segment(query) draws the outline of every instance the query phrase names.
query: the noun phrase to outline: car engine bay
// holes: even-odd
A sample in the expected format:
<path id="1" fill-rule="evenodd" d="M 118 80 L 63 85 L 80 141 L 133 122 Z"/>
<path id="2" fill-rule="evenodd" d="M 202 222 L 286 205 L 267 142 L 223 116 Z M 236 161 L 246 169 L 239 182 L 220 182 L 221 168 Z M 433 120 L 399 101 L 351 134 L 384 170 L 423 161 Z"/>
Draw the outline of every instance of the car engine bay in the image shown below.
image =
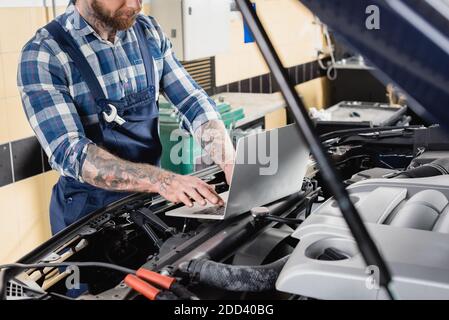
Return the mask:
<path id="1" fill-rule="evenodd" d="M 183 290 L 165 289 L 177 294 L 160 294 L 158 299 L 228 300 L 279 299 L 286 300 L 317 299 L 387 299 L 373 280 L 376 275 L 375 266 L 365 267 L 355 242 L 315 162 L 311 157 L 302 189 L 288 197 L 223 221 L 214 221 L 164 216 L 164 212 L 177 206 L 158 196 L 136 194 L 89 215 L 60 233 L 20 260 L 20 264 L 47 264 L 46 268 L 25 266 L 8 269 L 2 273 L 2 294 L 7 300 L 64 299 L 93 300 L 124 300 L 145 299 L 124 282 L 127 270 L 149 270 L 175 280 Z M 331 132 L 320 137 L 344 182 L 370 233 L 392 270 L 395 289 L 399 297 L 407 299 L 447 298 L 449 294 L 448 266 L 449 258 L 449 141 L 440 127 L 411 126 L 351 129 Z M 86 263 L 93 261 L 124 267 L 126 271 L 87 265 L 79 267 L 80 288 L 73 292 L 67 289 L 67 282 L 77 270 L 57 264 Z M 229 188 L 219 167 L 211 167 L 194 174 L 216 187 L 219 194 Z"/>

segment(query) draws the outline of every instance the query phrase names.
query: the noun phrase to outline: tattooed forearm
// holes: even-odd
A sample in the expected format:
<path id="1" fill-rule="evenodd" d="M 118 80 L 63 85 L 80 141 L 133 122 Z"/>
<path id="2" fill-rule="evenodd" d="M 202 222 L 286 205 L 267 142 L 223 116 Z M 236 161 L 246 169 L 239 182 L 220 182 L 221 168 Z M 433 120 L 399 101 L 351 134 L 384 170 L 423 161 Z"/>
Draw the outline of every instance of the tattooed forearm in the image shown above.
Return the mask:
<path id="1" fill-rule="evenodd" d="M 153 166 L 146 164 L 141 164 L 125 161 L 94 145 L 89 145 L 87 155 L 82 168 L 82 177 L 84 181 L 90 184 L 103 189 L 114 191 L 145 192 L 165 192 L 172 182 L 174 178 L 174 174 Z"/>
<path id="2" fill-rule="evenodd" d="M 197 139 L 200 143 L 202 148 L 208 153 L 212 160 L 222 168 L 227 165 L 233 165 L 234 159 L 235 151 L 230 138 L 222 121 L 216 120 L 211 120 L 199 128 L 195 134 Z"/>

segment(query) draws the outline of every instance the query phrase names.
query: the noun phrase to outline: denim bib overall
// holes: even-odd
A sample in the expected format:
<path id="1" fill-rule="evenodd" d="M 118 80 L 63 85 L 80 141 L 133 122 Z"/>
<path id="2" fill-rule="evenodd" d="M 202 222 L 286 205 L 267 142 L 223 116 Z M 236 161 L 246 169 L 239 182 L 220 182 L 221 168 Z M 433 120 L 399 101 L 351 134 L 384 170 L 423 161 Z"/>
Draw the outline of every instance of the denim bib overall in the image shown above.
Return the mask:
<path id="1" fill-rule="evenodd" d="M 63 51 L 67 53 L 74 62 L 95 100 L 96 104 L 82 111 L 77 105 L 77 110 L 82 121 L 86 137 L 102 148 L 123 159 L 135 162 L 159 165 L 162 148 L 159 136 L 158 122 L 159 110 L 155 92 L 155 71 L 149 41 L 145 36 L 143 25 L 138 18 L 133 28 L 137 37 L 146 72 L 148 87 L 136 93 L 130 94 L 118 101 L 108 100 L 95 74 L 76 43 L 69 33 L 65 31 L 59 23 L 54 21 L 45 27 L 59 45 Z M 52 233 L 55 234 L 94 210 L 101 208 L 130 194 L 107 191 L 76 180 L 69 177 L 60 177 L 53 190 L 50 206 L 50 217 Z M 98 121 L 91 121 L 98 117 Z"/>

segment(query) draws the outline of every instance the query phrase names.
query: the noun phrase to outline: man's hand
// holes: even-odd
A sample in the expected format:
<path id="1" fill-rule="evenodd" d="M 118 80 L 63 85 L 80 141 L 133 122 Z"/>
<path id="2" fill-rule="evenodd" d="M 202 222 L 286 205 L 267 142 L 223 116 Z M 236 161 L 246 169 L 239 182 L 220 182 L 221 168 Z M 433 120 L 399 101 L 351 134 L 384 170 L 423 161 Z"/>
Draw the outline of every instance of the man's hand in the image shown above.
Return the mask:
<path id="1" fill-rule="evenodd" d="M 207 152 L 213 161 L 224 171 L 227 183 L 231 183 L 233 169 L 235 158 L 235 150 L 228 133 L 222 121 L 216 120 L 212 120 L 199 127 L 195 133 L 195 137 L 199 142 L 203 150 Z"/>
<path id="2" fill-rule="evenodd" d="M 166 199 L 175 203 L 183 203 L 188 206 L 193 206 L 192 199 L 202 205 L 206 205 L 207 201 L 213 204 L 224 205 L 224 202 L 216 192 L 213 186 L 209 185 L 200 179 L 192 176 L 183 176 L 169 172 L 157 167 L 146 164 L 133 163 L 119 158 L 113 155 L 107 151 L 92 144 L 88 146 L 87 155 L 82 170 L 82 177 L 84 181 L 92 185 L 106 190 L 115 191 L 158 193 Z"/>
<path id="3" fill-rule="evenodd" d="M 213 204 L 217 204 L 223 206 L 224 202 L 216 192 L 214 187 L 210 185 L 198 178 L 191 176 L 184 176 L 166 172 L 163 177 L 159 186 L 158 193 L 170 202 L 177 203 L 183 203 L 189 207 L 193 206 L 192 199 L 202 206 L 205 206 L 209 202 Z"/>
<path id="4" fill-rule="evenodd" d="M 234 165 L 232 164 L 227 164 L 223 166 L 223 169 L 228 186 L 229 185 L 231 185 L 232 176 L 233 170 Z"/>

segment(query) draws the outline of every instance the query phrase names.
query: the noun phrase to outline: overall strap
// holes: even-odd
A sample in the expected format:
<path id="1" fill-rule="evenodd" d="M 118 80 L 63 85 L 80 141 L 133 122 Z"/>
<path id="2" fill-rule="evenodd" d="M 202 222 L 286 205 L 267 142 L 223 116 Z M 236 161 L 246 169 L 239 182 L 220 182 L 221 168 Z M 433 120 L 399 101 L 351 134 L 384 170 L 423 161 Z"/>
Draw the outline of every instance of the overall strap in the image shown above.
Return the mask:
<path id="1" fill-rule="evenodd" d="M 155 85 L 155 79 L 153 59 L 151 53 L 151 49 L 149 44 L 149 40 L 146 35 L 143 22 L 142 17 L 138 16 L 134 28 L 137 38 L 140 50 L 145 68 L 148 86 Z"/>
<path id="2" fill-rule="evenodd" d="M 97 104 L 89 104 L 89 114 L 98 114 L 97 105 L 102 100 L 106 100 L 106 97 L 102 88 L 94 72 L 90 66 L 87 60 L 79 48 L 79 47 L 71 35 L 63 29 L 63 27 L 55 20 L 48 24 L 45 28 L 59 45 L 62 50 L 74 61 L 75 65 L 80 73 L 82 78 L 87 85 Z M 95 125 L 83 128 L 85 129 L 86 136 L 96 143 L 100 145 L 103 143 L 104 139 L 103 133 L 99 122 Z"/>
<path id="3" fill-rule="evenodd" d="M 104 92 L 94 72 L 90 66 L 86 58 L 73 38 L 68 32 L 64 30 L 60 23 L 54 20 L 44 27 L 51 34 L 54 39 L 59 45 L 63 51 L 67 53 L 74 62 L 80 73 L 83 79 L 86 83 L 89 89 L 96 100 L 102 99 L 106 99 Z M 97 113 L 97 109 L 95 111 L 91 113 Z"/>

